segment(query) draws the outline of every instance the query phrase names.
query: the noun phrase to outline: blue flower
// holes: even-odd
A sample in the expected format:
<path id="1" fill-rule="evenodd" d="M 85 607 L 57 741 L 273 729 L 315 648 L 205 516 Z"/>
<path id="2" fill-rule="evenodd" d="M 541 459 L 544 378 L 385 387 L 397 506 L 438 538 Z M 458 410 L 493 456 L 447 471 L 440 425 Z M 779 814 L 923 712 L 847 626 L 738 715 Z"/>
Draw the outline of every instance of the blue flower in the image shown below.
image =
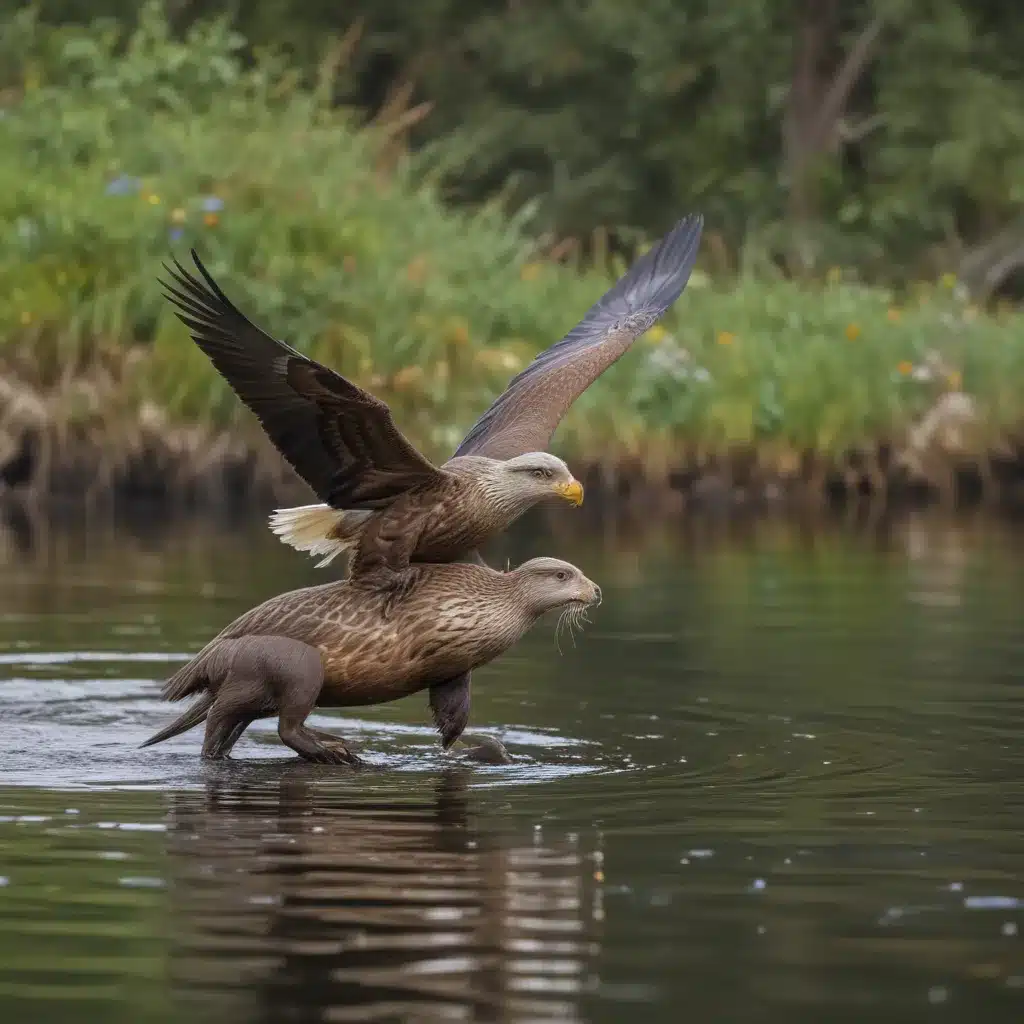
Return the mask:
<path id="1" fill-rule="evenodd" d="M 217 212 L 223 209 L 224 203 L 220 197 L 211 195 L 203 198 L 201 204 L 203 212 Z"/>
<path id="2" fill-rule="evenodd" d="M 183 229 L 180 227 L 173 227 L 169 232 L 169 236 L 172 241 L 176 241 L 180 240 L 183 234 Z"/>
<path id="3" fill-rule="evenodd" d="M 108 183 L 105 190 L 107 195 L 125 195 L 138 192 L 141 185 L 140 179 L 128 176 L 122 174 Z"/>

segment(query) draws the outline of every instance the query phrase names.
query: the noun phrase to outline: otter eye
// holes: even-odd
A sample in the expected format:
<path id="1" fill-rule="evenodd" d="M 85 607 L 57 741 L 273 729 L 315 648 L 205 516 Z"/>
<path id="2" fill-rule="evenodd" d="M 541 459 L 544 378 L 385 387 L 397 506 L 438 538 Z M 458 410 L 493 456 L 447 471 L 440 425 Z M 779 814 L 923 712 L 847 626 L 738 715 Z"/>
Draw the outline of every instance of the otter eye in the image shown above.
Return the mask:
<path id="1" fill-rule="evenodd" d="M 556 577 L 559 581 L 563 581 L 567 580 L 569 574 L 565 571 L 561 570 L 556 573 Z"/>

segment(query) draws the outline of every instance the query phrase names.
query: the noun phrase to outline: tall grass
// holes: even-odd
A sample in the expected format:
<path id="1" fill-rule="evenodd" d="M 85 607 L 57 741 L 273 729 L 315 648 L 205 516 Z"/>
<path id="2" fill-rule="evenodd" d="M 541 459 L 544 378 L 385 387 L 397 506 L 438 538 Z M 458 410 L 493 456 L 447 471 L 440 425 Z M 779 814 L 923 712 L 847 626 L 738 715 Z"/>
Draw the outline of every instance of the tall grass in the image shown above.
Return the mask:
<path id="1" fill-rule="evenodd" d="M 172 39 L 159 5 L 148 4 L 138 29 L 124 40 L 111 27 L 43 31 L 25 11 L 3 22 L 0 52 L 9 80 L 0 98 L 0 378 L 0 432 L 21 414 L 131 433 L 141 421 L 200 426 L 214 432 L 239 421 L 239 405 L 173 316 L 157 285 L 162 261 L 194 245 L 218 281 L 260 325 L 371 389 L 390 403 L 403 430 L 436 457 L 446 455 L 513 372 L 567 330 L 624 267 L 620 264 L 584 271 L 548 260 L 497 203 L 476 212 L 446 209 L 429 175 L 395 147 L 409 111 L 370 125 L 330 103 L 332 64 L 313 86 L 273 55 L 246 67 L 237 55 L 241 41 L 219 22 L 200 25 L 183 42 Z M 1016 313 L 986 314 L 964 304 L 953 281 L 934 282 L 901 297 L 846 281 L 838 269 L 819 288 L 751 276 L 715 283 L 697 271 L 677 308 L 579 401 L 558 436 L 558 449 L 597 462 L 629 456 L 669 464 L 682 449 L 706 454 L 753 446 L 786 465 L 807 451 L 835 459 L 852 447 L 900 442 L 945 391 L 965 390 L 977 399 L 979 451 L 1023 419 L 1024 323 Z M 685 211 L 665 210 L 665 229 Z"/>

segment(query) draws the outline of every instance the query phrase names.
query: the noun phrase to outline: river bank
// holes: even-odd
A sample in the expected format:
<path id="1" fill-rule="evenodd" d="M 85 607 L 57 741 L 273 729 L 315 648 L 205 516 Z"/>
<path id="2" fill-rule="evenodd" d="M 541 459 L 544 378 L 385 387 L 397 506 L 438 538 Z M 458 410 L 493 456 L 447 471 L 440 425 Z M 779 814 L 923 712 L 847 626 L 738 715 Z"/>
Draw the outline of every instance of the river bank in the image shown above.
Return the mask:
<path id="1" fill-rule="evenodd" d="M 854 448 L 837 460 L 812 451 L 798 452 L 771 446 L 708 450 L 695 443 L 600 459 L 554 447 L 584 483 L 587 507 L 612 515 L 638 513 L 658 520 L 706 510 L 840 508 L 854 503 L 890 509 L 931 507 L 968 508 L 982 506 L 1013 513 L 1024 510 L 1024 449 L 1011 436 L 979 455 L 962 445 L 970 404 L 959 394 L 937 408 L 902 447 L 890 443 Z M 60 506 L 97 510 L 158 505 L 171 518 L 196 512 L 245 516 L 316 499 L 257 428 L 215 432 L 200 426 L 172 427 L 152 409 L 148 418 L 121 429 L 65 432 L 41 421 L 18 434 L 0 434 L 0 502 L 35 511 Z"/>
<path id="2" fill-rule="evenodd" d="M 16 500 L 153 500 L 180 506 L 291 502 L 304 496 L 174 315 L 158 284 L 164 261 L 194 246 L 228 295 L 262 328 L 334 368 L 390 404 L 401 430 L 430 458 L 444 460 L 492 399 L 536 353 L 561 338 L 626 267 L 625 254 L 604 252 L 583 265 L 572 240 L 534 237 L 498 203 L 476 210 L 450 208 L 433 173 L 396 145 L 409 111 L 366 124 L 331 102 L 331 72 L 314 86 L 279 61 L 243 62 L 234 43 L 214 26 L 199 27 L 183 45 L 147 19 L 125 45 L 93 28 L 69 27 L 55 37 L 23 17 L 8 26 L 25 62 L 22 86 L 0 98 L 0 277 L 0 489 Z M 655 506 L 832 501 L 858 496 L 880 501 L 1015 503 L 1024 469 L 1024 318 L 1011 308 L 978 308 L 950 274 L 897 291 L 866 284 L 837 266 L 820 281 L 791 281 L 767 268 L 713 275 L 716 225 L 706 223 L 701 262 L 676 306 L 580 398 L 560 428 L 553 445 L 600 494 Z M 665 230 L 685 211 L 666 211 Z"/>

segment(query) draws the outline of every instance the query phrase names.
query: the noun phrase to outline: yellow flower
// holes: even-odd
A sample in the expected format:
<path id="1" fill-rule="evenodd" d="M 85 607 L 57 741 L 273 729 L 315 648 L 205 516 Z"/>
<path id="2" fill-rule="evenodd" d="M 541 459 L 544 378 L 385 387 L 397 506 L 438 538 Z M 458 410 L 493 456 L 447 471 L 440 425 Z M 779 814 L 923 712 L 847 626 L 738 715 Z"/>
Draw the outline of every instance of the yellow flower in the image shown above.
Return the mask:
<path id="1" fill-rule="evenodd" d="M 424 279 L 426 275 L 428 267 L 426 258 L 422 255 L 414 258 L 408 265 L 406 269 L 407 279 L 414 284 L 420 284 Z"/>
<path id="2" fill-rule="evenodd" d="M 411 365 L 398 370 L 393 376 L 392 381 L 392 385 L 395 390 L 403 391 L 415 385 L 423 377 L 423 368 L 417 365 Z"/>
<path id="3" fill-rule="evenodd" d="M 954 390 L 960 390 L 962 385 L 962 374 L 958 371 L 951 371 L 947 377 L 947 382 L 950 388 Z"/>
<path id="4" fill-rule="evenodd" d="M 887 312 L 887 319 L 892 323 L 898 322 L 901 318 L 901 310 L 894 308 L 890 308 Z"/>
<path id="5" fill-rule="evenodd" d="M 911 374 L 913 370 L 913 364 L 909 361 L 903 360 L 898 363 L 897 368 L 898 373 L 903 376 L 907 376 Z"/>
<path id="6" fill-rule="evenodd" d="M 540 263 L 525 263 L 521 269 L 521 279 L 524 281 L 533 281 L 539 276 L 541 269 Z"/>
<path id="7" fill-rule="evenodd" d="M 516 371 L 521 367 L 521 361 L 513 352 L 499 348 L 484 348 L 477 351 L 473 358 L 476 363 L 490 370 Z"/>
<path id="8" fill-rule="evenodd" d="M 159 196 L 151 193 L 147 195 L 147 200 L 150 205 L 159 205 L 161 201 Z"/>
<path id="9" fill-rule="evenodd" d="M 720 331 L 717 336 L 717 343 L 720 345 L 727 346 L 732 344 L 735 339 L 735 334 L 727 331 Z"/>
<path id="10" fill-rule="evenodd" d="M 956 284 L 956 276 L 951 273 L 946 273 L 941 276 L 940 281 L 943 287 L 948 290 L 952 290 Z"/>
<path id="11" fill-rule="evenodd" d="M 842 278 L 842 269 L 834 266 L 829 268 L 826 275 L 827 282 L 830 284 L 838 284 Z"/>
<path id="12" fill-rule="evenodd" d="M 26 326 L 31 323 L 32 319 L 32 314 L 28 311 L 23 311 L 20 316 L 21 324 Z"/>
<path id="13" fill-rule="evenodd" d="M 656 324 L 651 327 L 647 333 L 648 341 L 654 344 L 659 344 L 667 337 L 667 331 L 660 324 Z"/>
<path id="14" fill-rule="evenodd" d="M 219 222 L 219 218 L 217 214 L 213 212 L 209 212 L 204 215 L 204 224 L 209 227 L 215 227 Z"/>
<path id="15" fill-rule="evenodd" d="M 470 339 L 470 335 L 469 328 L 465 321 L 458 319 L 451 323 L 447 336 L 449 342 L 460 347 L 469 343 Z"/>
<path id="16" fill-rule="evenodd" d="M 171 221 L 176 224 L 181 224 L 185 222 L 186 218 L 186 212 L 183 208 L 179 207 L 173 210 L 170 215 Z"/>
<path id="17" fill-rule="evenodd" d="M 845 329 L 845 334 L 848 340 L 852 341 L 857 339 L 861 332 L 860 327 L 854 323 L 849 323 Z"/>

